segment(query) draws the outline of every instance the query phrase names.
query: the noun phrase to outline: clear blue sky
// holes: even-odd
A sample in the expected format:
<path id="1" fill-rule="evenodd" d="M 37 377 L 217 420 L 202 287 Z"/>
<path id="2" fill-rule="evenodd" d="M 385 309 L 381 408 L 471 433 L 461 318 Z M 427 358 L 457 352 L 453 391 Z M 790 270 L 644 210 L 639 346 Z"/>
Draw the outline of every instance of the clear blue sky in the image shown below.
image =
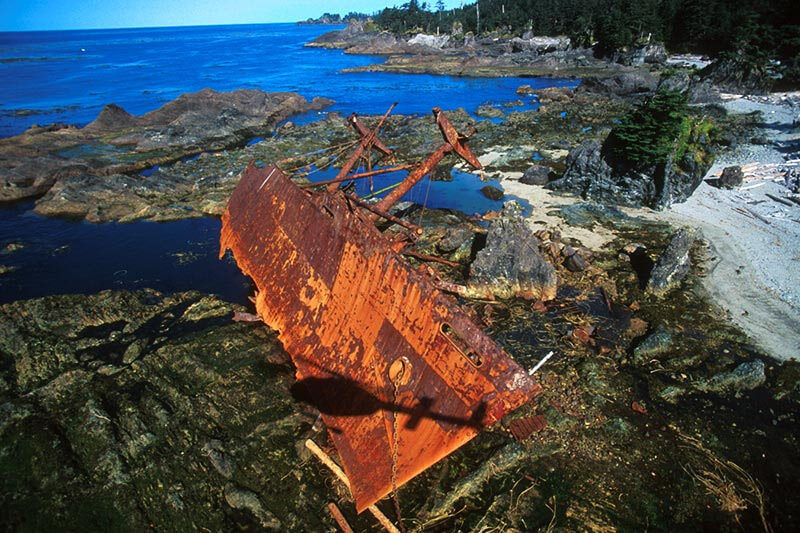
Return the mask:
<path id="1" fill-rule="evenodd" d="M 322 1 L 300 0 L 59 0 L 0 0 L 0 31 L 106 28 L 194 25 L 281 22 L 292 22 L 318 16 L 326 12 L 344 14 L 351 11 L 372 13 L 387 6 L 401 5 L 405 1 L 399 0 L 334 0 Z M 448 8 L 458 6 L 471 0 L 444 0 Z M 435 5 L 435 0 L 427 3 Z"/>

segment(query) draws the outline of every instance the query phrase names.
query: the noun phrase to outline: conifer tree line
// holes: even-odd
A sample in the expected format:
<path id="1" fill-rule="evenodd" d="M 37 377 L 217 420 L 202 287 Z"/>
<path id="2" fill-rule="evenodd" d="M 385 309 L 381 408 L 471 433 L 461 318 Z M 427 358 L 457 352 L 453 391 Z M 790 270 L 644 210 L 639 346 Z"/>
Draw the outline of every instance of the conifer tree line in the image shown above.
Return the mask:
<path id="1" fill-rule="evenodd" d="M 745 54 L 755 60 L 778 59 L 788 67 L 797 69 L 800 62 L 800 9 L 796 0 L 481 0 L 446 11 L 443 2 L 430 3 L 411 0 L 398 7 L 387 7 L 373 17 L 378 27 L 400 34 L 422 31 L 427 33 L 450 32 L 455 24 L 467 32 L 478 34 L 495 33 L 518 36 L 529 30 L 535 35 L 567 35 L 577 46 L 592 46 L 603 56 L 624 48 L 648 42 L 664 43 L 671 53 L 689 52 L 705 54 L 715 57 L 728 53 Z"/>

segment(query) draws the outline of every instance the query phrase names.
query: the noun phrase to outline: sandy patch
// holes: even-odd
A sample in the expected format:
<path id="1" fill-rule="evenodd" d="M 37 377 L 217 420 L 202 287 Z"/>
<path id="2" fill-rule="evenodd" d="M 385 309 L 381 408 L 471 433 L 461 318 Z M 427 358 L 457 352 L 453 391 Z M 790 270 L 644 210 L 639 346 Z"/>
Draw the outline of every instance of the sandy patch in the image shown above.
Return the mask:
<path id="1" fill-rule="evenodd" d="M 521 173 L 508 172 L 503 174 L 501 184 L 505 193 L 528 201 L 532 207 L 532 212 L 527 220 L 529 225 L 536 230 L 546 228 L 558 229 L 564 237 L 573 238 L 579 241 L 583 246 L 596 251 L 604 247 L 616 237 L 613 231 L 598 225 L 592 230 L 567 224 L 564 219 L 554 214 L 547 214 L 562 206 L 582 202 L 578 197 L 557 194 L 541 186 L 523 184 L 518 181 Z"/>

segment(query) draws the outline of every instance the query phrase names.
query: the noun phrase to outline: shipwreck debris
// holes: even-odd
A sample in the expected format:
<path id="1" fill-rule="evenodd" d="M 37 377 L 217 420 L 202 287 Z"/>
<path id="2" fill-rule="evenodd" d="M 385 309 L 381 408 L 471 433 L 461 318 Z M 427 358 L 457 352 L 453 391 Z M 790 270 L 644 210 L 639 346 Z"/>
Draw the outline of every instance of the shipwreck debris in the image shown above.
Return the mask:
<path id="1" fill-rule="evenodd" d="M 455 153 L 478 169 L 480 164 L 466 145 L 467 136 L 459 134 L 439 108 L 432 111 L 446 141 L 383 199 L 371 206 L 337 188 L 360 159 L 369 166 L 373 148 L 388 156 L 386 147 L 376 139 L 380 125 L 371 131 L 352 122 L 361 141 L 335 182 L 320 190 L 300 189 L 275 165 L 259 168 L 249 165 L 232 195 L 222 219 L 220 258 L 229 248 L 241 270 L 252 278 L 257 286 L 256 311 L 263 321 L 279 333 L 279 339 L 297 367 L 297 392 L 314 404 L 321 412 L 348 479 L 359 513 L 474 437 L 480 431 L 541 393 L 541 386 L 478 327 L 452 297 L 442 293 L 433 274 L 413 268 L 402 255 L 416 238 L 415 228 L 384 234 L 373 223 L 381 218 L 398 223 L 387 210 L 449 153 Z"/>
<path id="2" fill-rule="evenodd" d="M 517 441 L 524 441 L 531 437 L 534 433 L 538 433 L 546 429 L 547 425 L 546 419 L 544 415 L 535 415 L 527 417 L 512 420 L 509 424 L 509 430 Z"/>

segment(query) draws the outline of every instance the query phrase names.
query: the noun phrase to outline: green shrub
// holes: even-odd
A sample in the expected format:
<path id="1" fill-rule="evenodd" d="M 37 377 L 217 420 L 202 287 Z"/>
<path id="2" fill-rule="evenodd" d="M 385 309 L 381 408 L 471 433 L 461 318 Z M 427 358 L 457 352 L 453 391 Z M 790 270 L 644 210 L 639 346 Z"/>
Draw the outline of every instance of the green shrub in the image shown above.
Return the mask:
<path id="1" fill-rule="evenodd" d="M 620 122 L 609 135 L 608 146 L 613 156 L 636 166 L 646 166 L 665 162 L 670 153 L 675 149 L 677 143 L 685 142 L 692 127 L 692 121 L 688 116 L 687 95 L 682 91 L 662 90 L 621 118 Z"/>

